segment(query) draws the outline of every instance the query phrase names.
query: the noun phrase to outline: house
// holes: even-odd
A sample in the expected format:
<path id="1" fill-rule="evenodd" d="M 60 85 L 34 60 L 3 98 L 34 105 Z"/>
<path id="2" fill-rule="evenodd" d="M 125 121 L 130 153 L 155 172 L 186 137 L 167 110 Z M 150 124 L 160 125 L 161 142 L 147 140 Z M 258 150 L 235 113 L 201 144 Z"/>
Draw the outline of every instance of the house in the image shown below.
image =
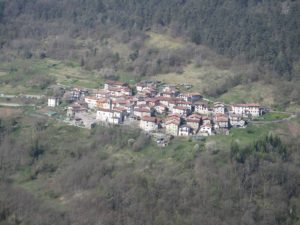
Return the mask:
<path id="1" fill-rule="evenodd" d="M 85 97 L 84 101 L 87 103 L 88 107 L 88 108 L 93 109 L 97 106 L 98 98 L 96 97 L 89 96 Z"/>
<path id="2" fill-rule="evenodd" d="M 151 110 L 147 109 L 148 108 L 136 107 L 138 108 L 134 108 L 133 113 L 133 115 L 137 117 L 139 119 L 145 116 L 147 116 L 151 117 L 152 115 L 152 114 Z"/>
<path id="3" fill-rule="evenodd" d="M 125 118 L 127 115 L 127 109 L 122 107 L 114 107 L 113 111 L 114 113 L 114 117 L 120 118 L 120 122 L 124 122 Z"/>
<path id="4" fill-rule="evenodd" d="M 140 82 L 136 84 L 136 88 L 137 92 L 142 92 L 144 88 L 148 87 L 147 86 L 144 82 Z"/>
<path id="5" fill-rule="evenodd" d="M 110 109 L 110 103 L 109 105 L 110 100 L 106 98 L 100 98 L 98 99 L 97 99 L 96 103 L 96 107 L 101 108 L 105 108 Z"/>
<path id="6" fill-rule="evenodd" d="M 76 103 L 72 105 L 67 108 L 67 117 L 72 118 L 74 118 L 76 114 L 76 113 L 80 113 L 87 112 L 87 108 L 86 108 L 81 105 L 77 103 Z"/>
<path id="7" fill-rule="evenodd" d="M 171 92 L 163 92 L 162 91 L 161 96 L 169 98 L 174 97 L 175 97 L 175 93 Z"/>
<path id="8" fill-rule="evenodd" d="M 207 124 L 205 125 L 203 125 L 201 126 L 199 131 L 200 135 L 205 136 L 213 135 L 212 134 L 212 126 Z"/>
<path id="9" fill-rule="evenodd" d="M 242 116 L 234 114 L 230 114 L 229 116 L 229 120 L 230 126 L 235 127 L 244 127 L 246 123 L 242 118 Z"/>
<path id="10" fill-rule="evenodd" d="M 187 136 L 191 135 L 192 131 L 192 129 L 189 125 L 185 124 L 183 125 L 181 125 L 178 130 L 178 136 Z"/>
<path id="11" fill-rule="evenodd" d="M 174 136 L 178 136 L 178 131 L 180 123 L 180 122 L 173 120 L 169 120 L 171 121 L 167 121 L 165 126 L 166 130 L 166 133 Z"/>
<path id="12" fill-rule="evenodd" d="M 160 96 L 155 99 L 157 99 L 160 101 L 158 102 L 164 105 L 166 105 L 166 106 L 171 108 L 170 104 L 174 102 L 176 99 L 177 98 L 172 98 Z M 175 107 L 175 102 L 174 105 Z"/>
<path id="13" fill-rule="evenodd" d="M 251 116 L 256 117 L 260 116 L 260 105 L 258 104 L 234 104 L 236 105 L 232 105 L 232 112 L 235 114 L 242 115 L 243 117 L 246 116 Z"/>
<path id="14" fill-rule="evenodd" d="M 60 99 L 56 97 L 52 97 L 48 98 L 48 107 L 55 107 L 59 105 L 60 101 Z"/>
<path id="15" fill-rule="evenodd" d="M 193 129 L 194 133 L 197 133 L 198 132 L 201 121 L 201 116 L 198 117 L 198 114 L 197 116 L 193 116 L 196 114 L 194 114 L 189 116 L 186 119 L 186 124 L 188 125 Z"/>
<path id="16" fill-rule="evenodd" d="M 148 98 L 146 99 L 145 100 L 146 104 L 150 106 L 150 107 L 154 107 L 160 104 L 158 103 L 160 102 L 159 99 L 153 98 Z"/>
<path id="17" fill-rule="evenodd" d="M 148 96 L 152 97 L 156 96 L 158 92 L 157 91 L 155 88 L 149 87 L 147 87 L 143 89 L 143 93 L 147 95 Z"/>
<path id="18" fill-rule="evenodd" d="M 192 102 L 186 101 L 176 101 L 176 106 L 180 106 L 188 108 L 191 112 L 192 110 Z"/>
<path id="19" fill-rule="evenodd" d="M 205 125 L 211 125 L 211 119 L 207 117 L 203 117 L 202 120 L 202 124 Z"/>
<path id="20" fill-rule="evenodd" d="M 81 98 L 86 96 L 88 95 L 88 91 L 85 89 L 75 88 L 71 90 L 71 100 L 73 101 L 81 99 Z"/>
<path id="21" fill-rule="evenodd" d="M 176 87 L 171 85 L 169 85 L 165 86 L 162 90 L 161 94 L 163 97 L 165 93 L 165 95 L 170 95 L 170 97 L 176 97 L 179 93 L 179 92 Z"/>
<path id="22" fill-rule="evenodd" d="M 100 108 L 97 110 L 96 119 L 102 122 L 107 122 L 108 124 L 108 121 L 114 117 L 114 115 L 113 111 L 109 109 Z"/>
<path id="23" fill-rule="evenodd" d="M 108 80 L 104 83 L 104 89 L 107 90 L 110 88 L 118 88 L 127 87 L 128 85 L 129 84 L 120 81 Z"/>
<path id="24" fill-rule="evenodd" d="M 99 108 L 97 111 L 96 118 L 97 120 L 105 123 L 114 124 L 121 124 L 124 120 L 124 110 L 120 109 L 121 110 L 114 110 Z"/>
<path id="25" fill-rule="evenodd" d="M 215 129 L 228 129 L 229 125 L 229 119 L 226 115 L 222 114 L 216 114 L 213 120 L 214 121 L 214 125 Z"/>
<path id="26" fill-rule="evenodd" d="M 172 111 L 175 115 L 176 114 L 183 116 L 188 116 L 190 113 L 191 112 L 189 108 L 188 107 L 180 106 L 175 106 Z"/>
<path id="27" fill-rule="evenodd" d="M 191 102 L 195 102 L 201 99 L 202 99 L 202 95 L 199 93 L 194 92 L 194 93 L 189 92 L 187 93 L 183 93 L 179 94 L 179 96 L 178 97 L 183 100 L 186 101 Z"/>
<path id="28" fill-rule="evenodd" d="M 110 92 L 107 90 L 98 90 L 96 94 L 96 98 L 108 98 L 110 96 Z"/>
<path id="29" fill-rule="evenodd" d="M 132 96 L 132 89 L 128 87 L 125 87 L 121 88 L 121 94 L 125 95 L 126 96 Z"/>
<path id="30" fill-rule="evenodd" d="M 154 107 L 157 113 L 162 114 L 166 113 L 168 110 L 168 109 L 165 105 L 161 104 L 158 105 Z"/>
<path id="31" fill-rule="evenodd" d="M 140 128 L 145 131 L 148 132 L 150 132 L 156 130 L 158 127 L 157 123 L 157 119 L 154 117 L 145 116 L 141 118 L 140 123 Z"/>
<path id="32" fill-rule="evenodd" d="M 180 115 L 176 114 L 170 114 L 166 119 L 165 118 L 166 122 L 174 120 L 172 121 L 177 121 L 180 125 L 182 122 L 182 117 Z"/>
<path id="33" fill-rule="evenodd" d="M 215 114 L 225 114 L 225 112 L 226 108 L 224 104 L 219 102 L 215 102 L 214 104 L 213 111 Z"/>
<path id="34" fill-rule="evenodd" d="M 194 106 L 194 112 L 201 114 L 208 115 L 209 113 L 209 108 L 207 103 L 195 103 Z"/>

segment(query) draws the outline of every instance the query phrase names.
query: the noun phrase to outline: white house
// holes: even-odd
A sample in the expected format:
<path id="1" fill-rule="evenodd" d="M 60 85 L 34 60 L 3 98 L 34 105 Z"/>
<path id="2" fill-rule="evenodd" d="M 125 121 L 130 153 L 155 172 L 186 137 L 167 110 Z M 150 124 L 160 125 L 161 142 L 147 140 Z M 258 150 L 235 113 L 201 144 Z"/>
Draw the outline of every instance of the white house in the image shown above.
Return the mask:
<path id="1" fill-rule="evenodd" d="M 205 125 L 211 125 L 211 119 L 207 117 L 203 117 L 202 120 L 202 124 Z"/>
<path id="2" fill-rule="evenodd" d="M 200 128 L 199 134 L 200 133 L 205 136 L 211 135 L 212 133 L 212 126 L 207 124 L 208 125 L 202 125 Z"/>
<path id="3" fill-rule="evenodd" d="M 190 109 L 188 107 L 180 106 L 177 106 L 173 107 L 172 113 L 177 114 L 183 116 L 188 116 L 190 113 Z"/>
<path id="4" fill-rule="evenodd" d="M 99 121 L 111 124 L 119 124 L 123 122 L 124 120 L 124 111 L 122 110 L 113 110 L 100 108 L 97 110 L 96 119 Z"/>
<path id="5" fill-rule="evenodd" d="M 156 130 L 158 127 L 156 122 L 157 122 L 156 118 L 154 117 L 145 116 L 141 118 L 140 123 L 140 128 L 145 131 L 148 132 Z"/>
<path id="6" fill-rule="evenodd" d="M 215 102 L 214 105 L 213 112 L 216 114 L 223 114 L 225 113 L 225 109 L 226 109 L 224 104 L 219 102 Z"/>
<path id="7" fill-rule="evenodd" d="M 192 129 L 189 125 L 185 124 L 183 126 L 182 124 L 179 128 L 178 132 L 178 136 L 187 136 L 191 135 L 192 131 Z"/>
<path id="8" fill-rule="evenodd" d="M 229 119 L 226 115 L 218 114 L 214 117 L 213 122 L 214 120 L 214 125 L 215 129 L 227 129 L 229 126 Z"/>
<path id="9" fill-rule="evenodd" d="M 114 114 L 112 110 L 108 109 L 99 108 L 97 111 L 96 118 L 98 120 L 102 122 L 106 122 L 108 123 L 110 119 L 114 117 Z"/>
<path id="10" fill-rule="evenodd" d="M 260 115 L 260 105 L 258 104 L 234 104 L 236 105 L 232 105 L 232 111 L 235 115 L 236 114 L 244 116 L 251 116 L 256 117 Z"/>
<path id="11" fill-rule="evenodd" d="M 205 103 L 195 103 L 194 106 L 194 112 L 201 114 L 203 114 L 208 115 L 209 113 L 209 108 L 207 104 Z"/>
<path id="12" fill-rule="evenodd" d="M 184 100 L 185 101 L 194 102 L 200 100 L 202 97 L 200 93 L 195 93 L 197 92 L 192 93 L 188 92 L 190 93 L 183 93 L 178 96 L 180 98 Z"/>
<path id="13" fill-rule="evenodd" d="M 60 101 L 60 99 L 56 97 L 50 97 L 52 98 L 48 98 L 48 107 L 55 107 L 59 105 Z"/>
<path id="14" fill-rule="evenodd" d="M 200 116 L 200 118 L 194 117 L 192 115 L 190 116 L 187 118 L 186 117 L 186 121 L 187 125 L 188 125 L 193 129 L 194 133 L 198 132 L 199 126 L 200 126 L 201 118 Z"/>
<path id="15" fill-rule="evenodd" d="M 93 109 L 97 106 L 97 103 L 98 99 L 96 97 L 88 96 L 86 97 L 85 98 L 85 102 L 87 103 L 88 107 L 88 108 Z"/>
<path id="16" fill-rule="evenodd" d="M 136 108 L 134 108 L 133 112 L 134 116 L 139 117 L 137 118 L 141 118 L 145 116 L 151 116 L 151 110 L 147 109 L 149 108 L 144 108 L 138 107 Z"/>
<path id="17" fill-rule="evenodd" d="M 245 126 L 245 122 L 241 117 L 241 116 L 234 114 L 230 114 L 229 117 L 230 126 L 235 127 L 243 127 Z"/>

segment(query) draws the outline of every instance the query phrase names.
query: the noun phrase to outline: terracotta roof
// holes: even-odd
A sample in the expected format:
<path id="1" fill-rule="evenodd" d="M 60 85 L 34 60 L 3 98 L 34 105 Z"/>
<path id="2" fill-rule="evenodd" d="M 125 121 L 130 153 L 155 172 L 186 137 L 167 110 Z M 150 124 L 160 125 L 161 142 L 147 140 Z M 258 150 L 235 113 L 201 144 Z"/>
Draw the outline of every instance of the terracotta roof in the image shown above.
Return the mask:
<path id="1" fill-rule="evenodd" d="M 190 118 L 194 118 L 201 119 L 203 117 L 201 115 L 197 114 L 193 114 L 187 117 Z"/>
<path id="2" fill-rule="evenodd" d="M 113 110 L 117 112 L 121 112 L 126 111 L 126 109 L 121 107 L 114 107 Z"/>
<path id="3" fill-rule="evenodd" d="M 150 110 L 146 108 L 135 108 L 134 111 L 139 112 L 150 112 Z"/>
<path id="4" fill-rule="evenodd" d="M 144 116 L 141 120 L 145 121 L 150 122 L 156 123 L 156 117 Z"/>
<path id="5" fill-rule="evenodd" d="M 99 100 L 98 98 L 97 103 L 105 103 L 109 100 L 108 99 L 102 98 L 100 99 Z"/>
<path id="6" fill-rule="evenodd" d="M 228 118 L 223 116 L 221 117 L 216 117 L 213 119 L 217 122 L 228 122 Z"/>
<path id="7" fill-rule="evenodd" d="M 199 123 L 200 120 L 198 119 L 187 118 L 186 121 L 189 122 L 195 123 Z"/>
<path id="8" fill-rule="evenodd" d="M 179 104 L 192 105 L 192 102 L 184 101 L 180 101 L 180 100 L 175 103 Z"/>
<path id="9" fill-rule="evenodd" d="M 173 124 L 177 125 L 177 126 L 181 123 L 179 121 L 171 120 L 169 121 L 168 122 L 167 120 L 166 125 Z"/>
<path id="10" fill-rule="evenodd" d="M 99 107 L 97 111 L 108 112 L 112 112 L 112 110 L 108 109 L 100 108 Z"/>

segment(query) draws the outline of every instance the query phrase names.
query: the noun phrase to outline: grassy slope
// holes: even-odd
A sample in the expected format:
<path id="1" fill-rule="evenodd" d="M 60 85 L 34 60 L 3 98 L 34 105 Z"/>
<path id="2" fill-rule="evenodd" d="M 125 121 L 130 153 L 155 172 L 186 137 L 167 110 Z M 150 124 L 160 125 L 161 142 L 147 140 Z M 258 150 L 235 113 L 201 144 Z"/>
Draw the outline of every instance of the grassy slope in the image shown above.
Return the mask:
<path id="1" fill-rule="evenodd" d="M 173 38 L 170 36 L 153 32 L 148 32 L 146 33 L 149 37 L 146 42 L 146 46 L 154 47 L 158 48 L 177 49 L 184 46 L 184 43 L 182 39 L 180 38 Z"/>
<path id="2" fill-rule="evenodd" d="M 286 138 L 286 133 L 292 132 L 294 136 L 300 135 L 300 121 L 295 120 L 291 122 L 279 124 L 257 125 L 250 126 L 245 129 L 233 129 L 229 136 L 218 136 L 210 137 L 203 141 L 193 141 L 183 138 L 177 138 L 167 147 L 163 149 L 158 148 L 154 143 L 149 144 L 139 152 L 132 151 L 130 147 L 126 147 L 119 149 L 112 145 L 107 145 L 104 149 L 101 147 L 98 154 L 103 155 L 103 157 L 112 157 L 118 162 L 123 164 L 125 163 L 134 165 L 132 168 L 132 173 L 146 173 L 150 169 L 145 165 L 141 165 L 140 162 L 151 161 L 151 170 L 159 169 L 161 165 L 165 166 L 170 165 L 175 166 L 180 174 L 188 172 L 187 165 L 197 156 L 206 154 L 212 147 L 221 151 L 217 152 L 210 152 L 216 155 L 214 162 L 222 166 L 226 161 L 225 156 L 228 157 L 226 153 L 229 149 L 231 143 L 235 141 L 242 145 L 247 145 L 262 136 L 268 134 L 272 129 L 272 133 L 279 134 L 282 138 Z M 78 192 L 73 195 L 59 196 L 53 189 L 51 184 L 55 184 L 57 177 L 75 159 L 69 158 L 72 151 L 72 142 L 78 143 L 78 136 L 81 147 L 81 154 L 85 155 L 85 147 L 90 145 L 89 141 L 90 135 L 88 130 L 66 126 L 52 121 L 48 129 L 47 134 L 50 138 L 52 145 L 52 150 L 43 155 L 36 164 L 34 168 L 28 167 L 25 168 L 13 177 L 16 186 L 19 186 L 34 194 L 39 199 L 50 203 L 63 211 L 68 208 L 68 202 L 77 196 Z M 29 179 L 35 169 L 47 164 L 47 162 L 56 166 L 60 169 L 53 173 L 40 173 L 36 179 Z M 199 144 L 200 150 L 194 148 L 195 144 Z M 24 123 L 24 129 L 29 126 Z"/>
<path id="3" fill-rule="evenodd" d="M 203 46 L 200 46 L 203 57 L 202 65 L 198 67 L 192 62 L 184 68 L 182 74 L 171 73 L 167 74 L 160 74 L 152 78 L 169 83 L 173 83 L 184 84 L 184 83 L 193 84 L 192 90 L 202 93 L 206 90 L 213 88 L 227 79 L 233 76 L 238 72 L 242 72 L 248 68 L 241 66 L 238 70 L 230 65 L 230 61 L 219 56 Z M 57 80 L 57 82 L 68 86 L 81 86 L 91 88 L 98 88 L 103 81 L 102 75 L 95 71 L 87 71 L 81 68 L 78 63 L 70 62 L 64 62 L 47 58 L 43 60 L 39 59 L 32 59 L 28 60 L 22 59 L 18 59 L 10 63 L 0 62 L 0 77 L 10 76 L 9 72 L 12 67 L 21 71 L 30 68 L 38 73 L 50 75 L 54 76 Z M 271 105 L 274 103 L 273 86 L 257 82 L 245 85 L 240 85 L 231 89 L 217 99 L 227 103 L 246 102 L 260 102 L 267 105 Z M 147 32 L 148 38 L 145 43 L 146 46 L 151 47 L 171 49 L 177 49 L 183 47 L 186 43 L 181 39 L 177 38 L 173 38 L 166 34 L 159 34 L 152 32 Z M 131 51 L 127 45 L 118 42 L 112 39 L 107 39 L 103 41 L 95 41 L 97 48 L 100 49 L 104 46 L 112 50 L 120 55 L 121 60 L 125 63 Z M 44 91 L 28 88 L 23 82 L 14 87 L 0 83 L 1 92 L 12 94 L 25 93 L 40 94 Z M 137 78 L 134 74 L 118 71 L 117 74 L 121 80 L 134 84 Z M 92 40 L 76 40 L 77 45 L 84 51 Z M 226 66 L 221 66 L 225 60 Z M 25 79 L 25 83 L 29 80 Z"/>

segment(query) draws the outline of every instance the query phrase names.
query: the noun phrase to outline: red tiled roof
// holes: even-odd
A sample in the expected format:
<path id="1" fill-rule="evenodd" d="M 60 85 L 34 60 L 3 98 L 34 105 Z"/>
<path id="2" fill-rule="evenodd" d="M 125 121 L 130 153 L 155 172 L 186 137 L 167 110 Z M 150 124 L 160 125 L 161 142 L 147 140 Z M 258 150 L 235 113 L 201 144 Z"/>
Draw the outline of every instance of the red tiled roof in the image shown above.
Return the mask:
<path id="1" fill-rule="evenodd" d="M 194 123 L 198 123 L 201 121 L 198 119 L 187 118 L 186 121 L 189 122 Z"/>
<path id="2" fill-rule="evenodd" d="M 135 108 L 134 111 L 139 112 L 150 112 L 150 110 L 145 108 Z"/>
<path id="3" fill-rule="evenodd" d="M 181 123 L 179 121 L 171 120 L 169 121 L 168 122 L 167 120 L 166 125 L 173 124 L 177 125 L 177 126 Z"/>
<path id="4" fill-rule="evenodd" d="M 150 122 L 156 123 L 156 117 L 144 116 L 144 118 L 143 116 L 141 120 L 145 121 Z"/>
<path id="5" fill-rule="evenodd" d="M 98 107 L 98 111 L 107 112 L 111 112 L 113 111 L 109 109 L 99 108 Z"/>

